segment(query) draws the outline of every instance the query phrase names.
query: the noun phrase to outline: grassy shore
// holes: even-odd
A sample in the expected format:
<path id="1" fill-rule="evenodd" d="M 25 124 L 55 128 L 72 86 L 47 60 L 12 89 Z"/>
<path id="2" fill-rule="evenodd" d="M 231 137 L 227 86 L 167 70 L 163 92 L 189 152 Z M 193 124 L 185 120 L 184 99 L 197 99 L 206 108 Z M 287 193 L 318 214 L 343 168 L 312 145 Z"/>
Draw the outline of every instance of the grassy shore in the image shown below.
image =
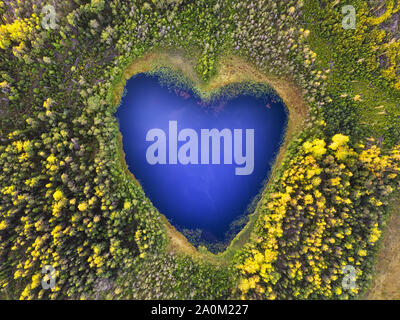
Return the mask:
<path id="1" fill-rule="evenodd" d="M 374 269 L 373 278 L 368 292 L 364 298 L 371 300 L 396 300 L 400 299 L 400 194 L 397 192 L 393 198 L 394 199 L 389 208 L 389 215 L 387 220 L 383 238 L 380 247 L 380 251 L 378 252 L 376 264 Z"/>

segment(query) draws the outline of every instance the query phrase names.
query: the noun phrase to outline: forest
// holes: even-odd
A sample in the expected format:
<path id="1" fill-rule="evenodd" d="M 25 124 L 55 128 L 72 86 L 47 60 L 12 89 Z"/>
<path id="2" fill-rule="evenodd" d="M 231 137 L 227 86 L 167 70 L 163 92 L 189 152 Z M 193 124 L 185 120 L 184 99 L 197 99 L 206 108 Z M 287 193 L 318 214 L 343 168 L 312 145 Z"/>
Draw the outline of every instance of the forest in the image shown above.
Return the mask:
<path id="1" fill-rule="evenodd" d="M 249 0 L 146 0 L 87 0 L 53 1 L 50 8 L 43 0 L 21 1 L 1 0 L 0 8 L 0 299 L 357 299 L 367 295 L 372 283 L 388 219 L 399 212 L 395 200 L 399 198 L 400 176 L 400 1 L 396 0 Z M 287 138 L 272 174 L 248 222 L 224 252 L 214 255 L 204 245 L 189 249 L 175 245 L 180 239 L 125 168 L 120 151 L 120 133 L 115 113 L 119 105 L 126 72 L 132 64 L 150 54 L 161 55 L 182 56 L 200 86 L 205 86 L 221 74 L 228 57 L 239 57 L 267 78 L 284 82 L 283 92 L 292 82 L 300 94 L 305 116 Z M 44 266 L 53 266 L 56 286 L 46 289 L 43 285 Z M 343 21 L 352 10 L 343 15 L 342 8 L 347 5 L 354 7 L 355 28 L 344 28 Z M 287 102 L 290 118 L 298 111 L 295 104 Z M 244 65 L 236 64 L 232 68 L 242 72 Z"/>

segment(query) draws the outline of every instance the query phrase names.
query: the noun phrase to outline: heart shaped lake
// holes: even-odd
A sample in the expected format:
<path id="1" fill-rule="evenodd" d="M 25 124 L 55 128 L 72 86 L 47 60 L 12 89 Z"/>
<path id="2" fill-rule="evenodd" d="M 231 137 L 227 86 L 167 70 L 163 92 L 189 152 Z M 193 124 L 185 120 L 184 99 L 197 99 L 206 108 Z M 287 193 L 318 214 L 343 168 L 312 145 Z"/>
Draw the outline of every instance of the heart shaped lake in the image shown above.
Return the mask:
<path id="1" fill-rule="evenodd" d="M 221 89 L 218 95 L 208 102 L 204 102 L 191 89 L 174 89 L 160 83 L 160 75 L 141 73 L 128 80 L 122 100 L 116 115 L 119 122 L 125 156 L 129 169 L 140 183 L 146 194 L 157 209 L 169 219 L 172 224 L 180 230 L 187 229 L 200 229 L 207 240 L 223 241 L 227 236 L 227 231 L 232 230 L 232 223 L 250 211 L 249 206 L 263 188 L 284 136 L 287 122 L 286 107 L 274 95 L 260 89 L 262 84 L 237 84 Z"/>

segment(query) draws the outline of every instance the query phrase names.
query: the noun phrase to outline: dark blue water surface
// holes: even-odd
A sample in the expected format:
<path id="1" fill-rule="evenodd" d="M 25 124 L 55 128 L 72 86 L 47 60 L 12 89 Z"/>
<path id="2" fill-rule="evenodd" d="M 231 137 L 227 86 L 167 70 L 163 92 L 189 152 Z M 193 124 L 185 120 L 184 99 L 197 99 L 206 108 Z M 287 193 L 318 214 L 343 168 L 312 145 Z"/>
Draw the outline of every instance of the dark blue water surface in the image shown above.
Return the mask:
<path id="1" fill-rule="evenodd" d="M 238 217 L 244 213 L 255 196 L 260 192 L 267 177 L 283 137 L 287 119 L 284 105 L 265 95 L 258 98 L 248 95 L 217 101 L 208 106 L 190 91 L 172 90 L 160 85 L 158 75 L 139 74 L 128 81 L 126 87 L 127 93 L 123 98 L 117 113 L 121 132 L 123 136 L 123 146 L 128 166 L 156 208 L 176 226 L 183 228 L 194 229 L 198 228 L 215 236 L 218 240 L 222 240 L 231 223 Z M 224 164 L 223 157 L 223 143 L 221 143 L 221 164 L 168 164 L 168 135 L 169 121 L 177 121 L 178 132 L 186 128 L 195 129 L 199 138 L 199 163 L 201 158 L 200 137 L 201 129 L 231 129 L 233 134 L 233 129 L 243 129 L 243 154 L 246 146 L 245 129 L 254 129 L 254 171 L 249 175 L 235 175 L 236 163 Z M 146 141 L 146 133 L 153 128 L 163 129 L 167 138 L 167 164 L 149 164 L 146 159 L 146 150 L 153 142 Z M 186 142 L 178 142 L 178 148 Z"/>

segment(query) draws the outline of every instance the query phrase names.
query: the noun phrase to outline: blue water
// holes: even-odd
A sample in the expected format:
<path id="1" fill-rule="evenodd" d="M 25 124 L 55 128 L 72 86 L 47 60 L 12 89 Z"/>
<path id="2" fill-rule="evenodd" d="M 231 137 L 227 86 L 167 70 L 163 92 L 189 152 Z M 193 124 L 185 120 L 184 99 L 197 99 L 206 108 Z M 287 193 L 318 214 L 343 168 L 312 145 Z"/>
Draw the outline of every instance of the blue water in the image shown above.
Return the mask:
<path id="1" fill-rule="evenodd" d="M 192 92 L 174 91 L 160 85 L 158 77 L 154 75 L 140 74 L 127 81 L 126 93 L 116 114 L 123 137 L 123 146 L 128 166 L 156 208 L 163 214 L 177 227 L 191 229 L 198 228 L 212 235 L 218 240 L 222 240 L 231 223 L 238 217 L 244 214 L 254 197 L 260 192 L 267 177 L 283 137 L 287 121 L 287 116 L 284 105 L 280 102 L 273 101 L 272 97 L 265 96 L 257 98 L 253 96 L 244 95 L 226 100 L 219 100 L 210 105 L 205 105 Z M 163 129 L 167 136 L 168 146 L 168 125 L 171 120 L 177 121 L 178 129 L 191 128 L 197 132 L 200 140 L 200 129 L 207 129 L 243 129 L 243 141 L 245 149 L 245 129 L 254 129 L 254 172 L 249 175 L 235 175 L 236 164 L 223 164 L 223 156 L 220 164 L 183 164 L 150 165 L 146 160 L 146 150 L 153 142 L 146 141 L 146 135 L 149 130 L 155 128 Z M 178 148 L 185 143 L 178 141 Z M 221 143 L 221 156 L 223 153 L 223 143 Z M 201 153 L 199 148 L 199 159 Z"/>

